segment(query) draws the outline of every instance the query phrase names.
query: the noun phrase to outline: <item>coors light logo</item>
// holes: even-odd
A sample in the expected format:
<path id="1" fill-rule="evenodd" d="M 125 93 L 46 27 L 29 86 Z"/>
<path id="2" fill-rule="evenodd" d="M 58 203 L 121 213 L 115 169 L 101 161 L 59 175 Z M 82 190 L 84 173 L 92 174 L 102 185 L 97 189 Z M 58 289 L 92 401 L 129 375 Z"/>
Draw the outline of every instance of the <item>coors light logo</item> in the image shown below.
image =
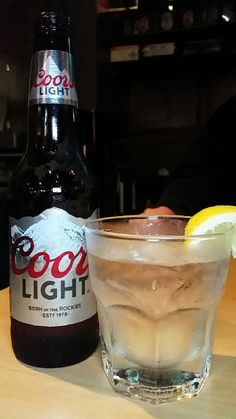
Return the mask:
<path id="1" fill-rule="evenodd" d="M 73 80 L 72 61 L 71 56 L 68 52 L 53 50 L 49 50 L 47 51 L 41 51 L 37 52 L 33 55 L 32 64 L 31 81 L 29 99 L 29 105 L 42 104 L 64 104 L 78 106 L 78 99 Z"/>
<path id="2" fill-rule="evenodd" d="M 11 250 L 11 273 L 10 277 L 11 287 L 11 297 L 12 317 L 20 321 L 36 325 L 59 325 L 72 324 L 89 318 L 96 313 L 96 305 L 94 296 L 90 288 L 86 247 L 84 232 L 84 220 L 70 215 L 61 209 L 52 208 L 46 210 L 37 217 L 25 217 L 19 220 L 11 219 L 11 237 L 12 241 Z"/>

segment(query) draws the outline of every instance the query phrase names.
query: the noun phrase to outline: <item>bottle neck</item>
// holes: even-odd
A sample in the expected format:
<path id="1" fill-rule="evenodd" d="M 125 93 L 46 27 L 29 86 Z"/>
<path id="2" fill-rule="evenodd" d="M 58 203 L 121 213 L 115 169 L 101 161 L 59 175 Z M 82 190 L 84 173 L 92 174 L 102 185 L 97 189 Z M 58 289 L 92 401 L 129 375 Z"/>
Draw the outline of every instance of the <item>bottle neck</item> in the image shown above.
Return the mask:
<path id="1" fill-rule="evenodd" d="M 54 158 L 60 146 L 64 146 L 69 150 L 73 150 L 74 140 L 77 139 L 78 125 L 78 112 L 77 108 L 69 105 L 51 105 L 42 104 L 40 105 L 34 105 L 29 107 L 28 152 L 37 152 L 45 156 L 46 160 Z"/>
<path id="2" fill-rule="evenodd" d="M 77 128 L 78 120 L 78 100 L 75 87 L 71 49 L 71 38 L 60 31 L 52 31 L 47 34 L 44 29 L 43 33 L 38 33 L 35 40 L 34 51 L 31 63 L 31 71 L 29 89 L 29 139 L 28 150 L 32 150 L 36 147 L 38 151 L 52 155 L 56 153 L 59 144 L 69 139 L 73 134 Z"/>
<path id="3" fill-rule="evenodd" d="M 70 34 L 60 33 L 62 32 L 60 32 L 55 31 L 50 33 L 44 32 L 45 33 L 38 32 L 35 37 L 34 43 L 33 50 L 34 53 L 38 51 L 46 50 L 54 50 L 65 51 L 71 54 L 72 54 L 72 39 Z"/>
<path id="4" fill-rule="evenodd" d="M 71 29 L 71 21 L 70 17 L 65 15 L 61 13 L 56 13 L 52 11 L 40 13 L 39 21 L 36 27 L 34 42 L 34 52 L 44 50 L 56 50 L 65 51 L 71 53 L 71 40 L 72 36 Z"/>

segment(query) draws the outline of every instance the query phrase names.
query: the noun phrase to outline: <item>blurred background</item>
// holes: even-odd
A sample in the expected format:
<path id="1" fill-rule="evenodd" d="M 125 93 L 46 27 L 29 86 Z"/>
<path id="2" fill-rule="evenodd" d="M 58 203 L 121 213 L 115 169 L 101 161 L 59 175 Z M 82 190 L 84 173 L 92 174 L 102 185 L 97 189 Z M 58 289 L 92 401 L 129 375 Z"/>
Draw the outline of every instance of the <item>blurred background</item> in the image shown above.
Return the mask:
<path id="1" fill-rule="evenodd" d="M 0 7 L 0 158 L 0 189 L 5 190 L 12 172 L 25 150 L 27 138 L 27 94 L 34 25 L 35 20 L 40 10 L 51 9 L 68 12 L 72 17 L 74 36 L 74 51 L 75 69 L 80 108 L 80 134 L 89 156 L 95 165 L 101 186 L 101 215 L 129 214 L 141 212 L 146 206 L 155 203 L 171 172 L 186 152 L 213 111 L 228 98 L 236 93 L 236 2 L 227 0 L 96 0 L 39 1 L 21 0 L 0 0 Z"/>

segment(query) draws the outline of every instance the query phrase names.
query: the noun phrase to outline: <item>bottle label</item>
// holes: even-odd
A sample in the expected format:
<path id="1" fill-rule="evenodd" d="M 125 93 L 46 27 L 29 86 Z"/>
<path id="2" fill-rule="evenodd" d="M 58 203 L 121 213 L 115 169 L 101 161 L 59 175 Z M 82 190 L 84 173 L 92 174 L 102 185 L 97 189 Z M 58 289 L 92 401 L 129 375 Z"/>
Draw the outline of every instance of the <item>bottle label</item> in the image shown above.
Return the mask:
<path id="1" fill-rule="evenodd" d="M 44 51 L 39 51 L 33 54 L 31 65 L 30 92 L 29 93 L 29 106 L 37 104 L 58 104 L 78 106 L 78 100 L 74 82 L 72 64 L 72 57 L 70 53 L 58 50 L 42 50 Z"/>
<path id="2" fill-rule="evenodd" d="M 18 220 L 10 218 L 11 233 L 10 293 L 11 301 L 11 316 L 21 322 L 37 326 L 53 327 L 67 325 L 81 322 L 93 316 L 96 312 L 96 305 L 95 298 L 90 286 L 84 228 L 85 220 L 71 216 L 66 211 L 56 208 L 52 208 L 44 211 L 36 217 L 24 217 Z M 96 212 L 89 219 L 96 217 Z"/>

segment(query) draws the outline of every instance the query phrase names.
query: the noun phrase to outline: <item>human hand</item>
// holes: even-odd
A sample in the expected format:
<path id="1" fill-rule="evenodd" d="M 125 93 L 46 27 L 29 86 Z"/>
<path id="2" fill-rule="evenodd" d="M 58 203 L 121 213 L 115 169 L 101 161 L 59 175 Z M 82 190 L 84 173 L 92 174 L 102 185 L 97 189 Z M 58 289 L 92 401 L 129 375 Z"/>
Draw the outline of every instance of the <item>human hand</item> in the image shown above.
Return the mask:
<path id="1" fill-rule="evenodd" d="M 176 222 L 174 217 L 171 223 L 167 223 L 165 216 L 175 216 L 176 214 L 174 211 L 167 207 L 163 206 L 161 206 L 154 208 L 147 208 L 140 214 L 141 218 L 138 217 L 130 220 L 129 223 L 133 224 L 134 228 L 134 233 L 137 234 L 149 235 L 174 234 L 178 232 L 180 235 L 184 234 L 184 228 L 185 224 L 184 221 L 177 226 Z M 147 219 L 145 219 L 145 216 L 153 216 L 155 219 L 153 223 L 151 221 L 147 224 Z M 157 218 L 154 217 L 157 216 Z"/>
<path id="2" fill-rule="evenodd" d="M 158 206 L 160 207 L 152 208 L 147 208 L 143 211 L 142 215 L 148 215 L 146 216 L 153 215 L 175 215 L 175 214 L 170 208 L 163 206 Z"/>

